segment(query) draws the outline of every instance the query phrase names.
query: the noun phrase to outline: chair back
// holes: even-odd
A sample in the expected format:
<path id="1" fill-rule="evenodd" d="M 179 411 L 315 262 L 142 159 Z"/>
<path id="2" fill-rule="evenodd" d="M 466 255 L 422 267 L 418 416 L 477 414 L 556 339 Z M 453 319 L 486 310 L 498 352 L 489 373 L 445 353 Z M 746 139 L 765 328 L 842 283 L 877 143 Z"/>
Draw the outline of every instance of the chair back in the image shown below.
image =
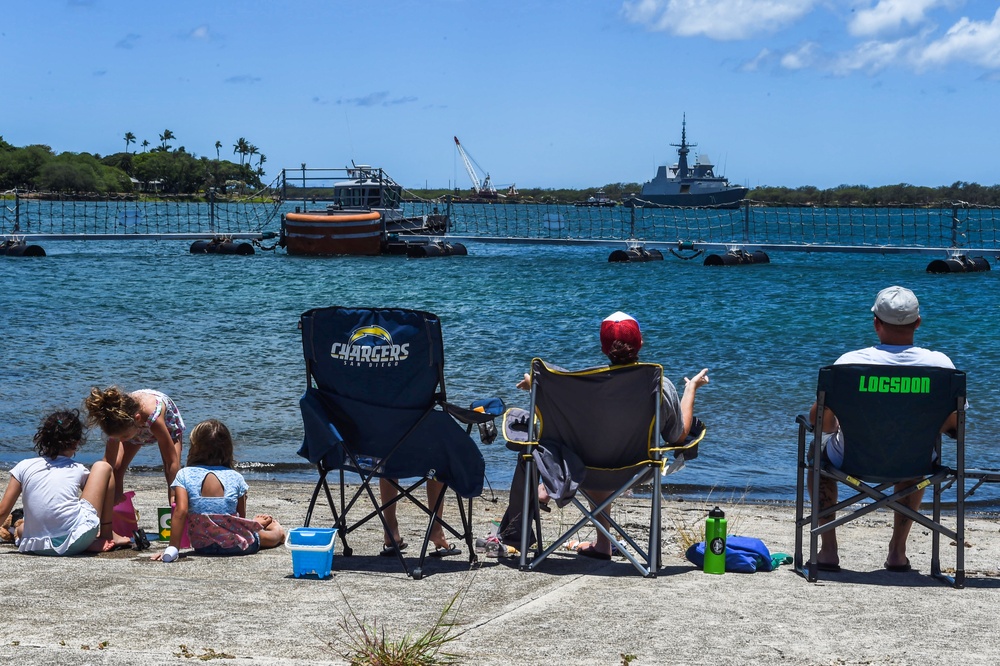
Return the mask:
<path id="1" fill-rule="evenodd" d="M 321 391 L 366 404 L 404 409 L 423 409 L 431 407 L 438 397 L 444 400 L 443 349 L 440 320 L 431 313 L 404 309 L 328 307 L 310 310 L 301 315 L 302 345 L 309 376 Z"/>
<path id="2" fill-rule="evenodd" d="M 593 368 L 572 372 L 559 369 L 535 357 L 532 362 L 532 402 L 537 438 L 540 443 L 552 442 L 570 448 L 588 468 L 617 469 L 635 465 L 651 459 L 650 448 L 658 446 L 660 392 L 662 367 L 656 364 L 645 363 Z"/>
<path id="3" fill-rule="evenodd" d="M 833 411 L 840 423 L 844 439 L 844 460 L 840 469 L 848 474 L 872 481 L 898 481 L 931 474 L 933 470 L 932 454 L 939 445 L 941 428 L 952 412 L 964 410 L 966 391 L 966 373 L 954 369 L 926 366 L 898 366 L 855 364 L 826 366 L 820 370 L 817 393 L 820 403 Z"/>
<path id="4" fill-rule="evenodd" d="M 474 441 L 452 417 L 437 407 L 445 400 L 441 328 L 439 319 L 431 313 L 401 309 L 379 309 L 331 307 L 307 311 L 301 317 L 302 340 L 309 384 L 300 402 L 305 433 L 299 455 L 328 469 L 353 467 L 348 452 L 371 460 L 378 476 L 406 478 L 423 476 L 431 471 L 465 498 L 481 494 L 485 462 Z"/>

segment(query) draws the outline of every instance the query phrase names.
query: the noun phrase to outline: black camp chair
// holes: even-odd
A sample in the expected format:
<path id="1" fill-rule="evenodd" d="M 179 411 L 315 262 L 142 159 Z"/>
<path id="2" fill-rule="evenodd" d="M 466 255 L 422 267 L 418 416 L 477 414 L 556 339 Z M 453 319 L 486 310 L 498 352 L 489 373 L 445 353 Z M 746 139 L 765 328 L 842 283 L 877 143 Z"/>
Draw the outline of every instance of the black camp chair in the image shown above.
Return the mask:
<path id="1" fill-rule="evenodd" d="M 507 440 L 523 446 L 521 454 L 526 466 L 524 500 L 522 511 L 520 569 L 533 570 L 588 522 L 608 537 L 614 546 L 643 576 L 654 577 L 661 565 L 661 508 L 660 475 L 682 468 L 685 459 L 694 458 L 705 428 L 682 446 L 659 446 L 662 367 L 656 364 L 642 363 L 596 368 L 573 372 L 563 371 L 535 357 L 531 366 L 531 401 L 528 424 L 524 424 L 524 437 L 510 436 Z M 582 518 L 545 548 L 543 544 L 538 505 L 536 459 L 539 447 L 557 451 L 562 458 L 576 456 L 586 469 L 576 494 L 569 500 L 582 514 Z M 615 519 L 610 519 L 611 530 L 606 530 L 595 518 L 624 493 L 643 483 L 652 484 L 648 543 L 642 547 Z M 607 500 L 591 509 L 589 490 L 608 491 L 612 493 Z M 537 535 L 533 558 L 527 561 L 531 519 Z M 668 451 L 676 454 L 670 459 L 663 457 Z M 505 422 L 505 436 L 510 433 Z"/>
<path id="2" fill-rule="evenodd" d="M 300 402 L 305 434 L 299 454 L 317 466 L 320 475 L 307 510 L 305 525 L 309 525 L 321 489 L 325 492 L 346 556 L 353 554 L 347 540 L 348 534 L 377 516 L 388 535 L 384 509 L 406 497 L 430 516 L 416 566 L 410 571 L 398 545 L 394 543 L 395 553 L 404 570 L 415 579 L 421 578 L 432 527 L 437 520 L 448 533 L 466 542 L 470 564 L 477 561 L 472 539 L 472 499 L 482 494 L 485 463 L 471 435 L 472 424 L 489 424 L 503 411 L 500 400 L 491 401 L 484 412 L 460 408 L 446 402 L 443 368 L 443 346 L 439 319 L 433 314 L 413 310 L 333 307 L 305 311 L 300 320 L 308 386 Z M 458 529 L 436 515 L 449 488 L 454 492 L 462 524 Z M 404 486 L 393 481 L 399 496 L 382 505 L 372 481 L 379 478 L 416 480 Z M 446 484 L 436 506 L 427 506 L 413 492 L 432 478 Z M 373 510 L 350 522 L 348 518 L 361 496 L 367 496 Z M 332 470 L 340 471 L 340 502 L 335 503 L 326 478 Z M 362 484 L 349 494 L 345 480 L 345 472 L 358 473 Z M 465 429 L 455 419 L 469 425 Z"/>
<path id="3" fill-rule="evenodd" d="M 796 509 L 795 570 L 813 583 L 818 579 L 817 552 L 821 534 L 885 506 L 899 512 L 932 532 L 931 574 L 959 588 L 964 587 L 964 500 L 984 482 L 1000 481 L 999 474 L 965 469 L 965 432 L 966 374 L 960 371 L 940 367 L 849 364 L 824 367 L 819 371 L 816 423 L 822 423 L 824 411 L 830 408 L 836 415 L 844 436 L 844 461 L 839 469 L 832 466 L 824 455 L 807 455 L 807 433 L 813 432 L 811 452 L 820 450 L 822 428 L 813 428 L 805 415 L 799 417 L 797 494 Z M 851 488 L 853 495 L 822 511 L 815 498 L 809 515 L 805 515 L 805 487 L 808 469 L 814 471 L 810 497 L 819 498 L 819 480 L 825 476 Z M 957 413 L 954 447 L 954 468 L 943 465 L 941 428 L 952 413 Z M 933 489 L 930 515 L 904 507 L 899 500 L 930 485 Z M 942 536 L 955 543 L 955 577 L 946 576 L 941 570 L 940 544 Z M 942 523 L 942 493 L 953 486 L 955 490 L 954 529 Z M 868 501 L 822 526 L 819 520 L 864 501 Z M 809 531 L 809 560 L 803 561 L 804 530 Z M 913 479 L 917 482 L 894 493 L 894 484 Z M 966 492 L 966 479 L 978 480 L 974 488 Z"/>

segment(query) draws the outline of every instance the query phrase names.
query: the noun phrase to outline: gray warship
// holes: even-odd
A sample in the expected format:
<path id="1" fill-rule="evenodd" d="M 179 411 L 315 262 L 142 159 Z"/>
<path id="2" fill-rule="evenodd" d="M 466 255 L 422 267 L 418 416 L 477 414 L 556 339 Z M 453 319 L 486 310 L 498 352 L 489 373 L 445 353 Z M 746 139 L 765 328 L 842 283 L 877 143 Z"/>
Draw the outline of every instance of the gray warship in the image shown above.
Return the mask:
<path id="1" fill-rule="evenodd" d="M 697 145 L 686 141 L 686 114 L 682 122 L 682 138 L 680 144 L 670 144 L 678 148 L 678 162 L 671 166 L 660 166 L 654 178 L 643 185 L 640 194 L 629 197 L 623 203 L 628 206 L 640 207 L 653 206 L 738 208 L 748 193 L 748 188 L 730 184 L 727 178 L 714 175 L 714 166 L 707 155 L 699 154 L 692 168 L 688 166 L 688 156 L 691 148 Z"/>

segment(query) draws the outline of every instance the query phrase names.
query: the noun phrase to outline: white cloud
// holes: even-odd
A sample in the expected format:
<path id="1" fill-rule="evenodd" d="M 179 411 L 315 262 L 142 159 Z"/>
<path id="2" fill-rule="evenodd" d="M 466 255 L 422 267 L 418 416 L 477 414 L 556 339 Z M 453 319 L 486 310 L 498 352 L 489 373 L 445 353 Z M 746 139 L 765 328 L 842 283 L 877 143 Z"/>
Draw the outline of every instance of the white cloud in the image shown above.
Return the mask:
<path id="1" fill-rule="evenodd" d="M 702 36 L 719 40 L 738 40 L 775 32 L 796 21 L 811 11 L 818 0 L 628 0 L 623 5 L 623 14 L 631 22 L 643 25 L 652 30 L 668 32 L 683 37 Z"/>
<path id="2" fill-rule="evenodd" d="M 201 41 L 212 41 L 213 37 L 210 31 L 209 26 L 205 25 L 200 25 L 195 28 L 189 33 L 188 38 Z"/>
<path id="3" fill-rule="evenodd" d="M 751 72 L 761 70 L 770 62 L 774 60 L 775 54 L 770 50 L 765 48 L 760 50 L 754 58 L 741 64 L 739 68 L 742 71 Z"/>
<path id="4" fill-rule="evenodd" d="M 870 41 L 861 44 L 853 50 L 841 53 L 831 64 L 830 68 L 833 73 L 839 76 L 845 76 L 858 71 L 874 74 L 884 69 L 907 59 L 914 48 L 918 43 L 919 38 L 907 38 L 890 42 Z"/>
<path id="5" fill-rule="evenodd" d="M 918 68 L 947 65 L 954 62 L 965 62 L 991 69 L 1000 69 L 1000 8 L 989 21 L 973 21 L 964 16 L 948 30 L 942 38 L 929 43 L 915 55 L 914 60 Z"/>
<path id="6" fill-rule="evenodd" d="M 798 32 L 805 32 L 788 43 L 800 45 L 781 47 L 773 38 L 751 58 L 738 65 L 741 71 L 752 72 L 774 67 L 790 71 L 813 70 L 839 76 L 861 73 L 874 74 L 889 68 L 906 68 L 917 72 L 959 64 L 971 65 L 985 70 L 983 80 L 992 80 L 991 73 L 1000 71 L 1000 8 L 991 18 L 975 19 L 967 17 L 955 18 L 967 0 L 623 0 L 622 15 L 630 22 L 679 37 L 705 37 L 716 40 L 758 39 L 783 30 L 786 37 Z M 854 11 L 834 22 L 828 20 L 833 15 L 813 10 L 829 10 L 837 3 L 853 5 Z M 969 9 L 982 12 L 982 4 L 970 3 Z M 953 25 L 942 34 L 942 25 Z"/>
<path id="7" fill-rule="evenodd" d="M 806 42 L 795 50 L 784 54 L 780 59 L 781 66 L 786 69 L 795 70 L 810 68 L 814 67 L 821 59 L 820 49 L 818 44 L 814 42 Z"/>
<path id="8" fill-rule="evenodd" d="M 895 32 L 907 27 L 916 27 L 928 21 L 927 12 L 935 7 L 948 4 L 948 0 L 878 0 L 875 6 L 868 9 L 863 9 L 855 12 L 854 16 L 848 24 L 848 31 L 855 36 L 868 37 L 889 32 Z"/>

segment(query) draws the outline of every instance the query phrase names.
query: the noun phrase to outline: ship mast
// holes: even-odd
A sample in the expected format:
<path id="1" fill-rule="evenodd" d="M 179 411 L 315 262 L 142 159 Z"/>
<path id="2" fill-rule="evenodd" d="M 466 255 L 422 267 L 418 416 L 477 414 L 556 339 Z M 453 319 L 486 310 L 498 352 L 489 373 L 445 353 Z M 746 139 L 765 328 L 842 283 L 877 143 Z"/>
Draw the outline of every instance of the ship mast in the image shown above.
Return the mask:
<path id="1" fill-rule="evenodd" d="M 678 147 L 678 164 L 677 177 L 681 178 L 685 178 L 689 177 L 689 173 L 687 157 L 691 147 L 698 145 L 686 143 L 686 113 L 684 113 L 682 123 L 682 139 L 681 144 L 672 144 L 670 145 Z"/>

